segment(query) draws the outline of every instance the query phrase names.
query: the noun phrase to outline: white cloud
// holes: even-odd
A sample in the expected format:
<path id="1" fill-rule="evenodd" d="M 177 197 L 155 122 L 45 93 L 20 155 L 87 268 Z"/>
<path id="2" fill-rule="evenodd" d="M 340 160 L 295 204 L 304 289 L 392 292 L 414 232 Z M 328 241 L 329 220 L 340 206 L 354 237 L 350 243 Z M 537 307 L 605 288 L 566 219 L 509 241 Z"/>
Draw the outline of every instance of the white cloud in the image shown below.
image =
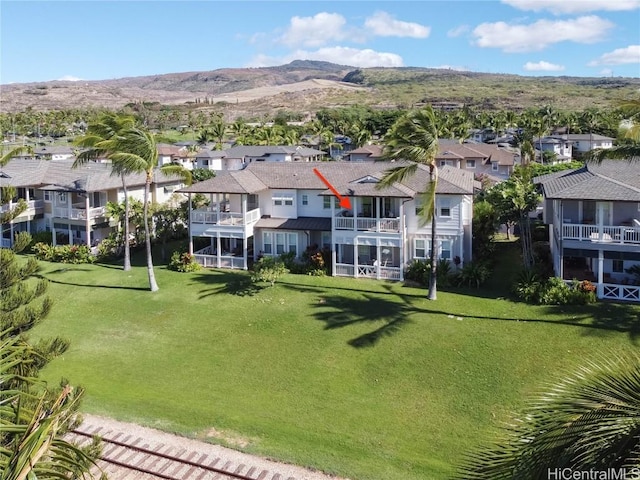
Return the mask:
<path id="1" fill-rule="evenodd" d="M 400 67 L 404 66 L 403 58 L 396 54 L 384 52 L 379 52 L 369 49 L 357 49 L 353 48 L 336 46 L 323 48 L 313 51 L 297 50 L 282 57 L 272 57 L 261 55 L 256 57 L 245 66 L 250 67 L 262 67 L 286 64 L 294 60 L 312 60 L 325 61 L 345 65 L 361 67 Z"/>
<path id="2" fill-rule="evenodd" d="M 566 68 L 562 65 L 555 64 L 548 62 L 544 61 L 540 61 L 535 63 L 533 62 L 528 62 L 523 66 L 524 70 L 531 71 L 562 71 Z"/>
<path id="3" fill-rule="evenodd" d="M 501 48 L 505 52 L 513 53 L 517 52 L 540 51 L 552 44 L 564 41 L 570 41 L 588 44 L 597 42 L 603 39 L 607 31 L 614 27 L 612 23 L 597 16 L 584 16 L 576 19 L 555 21 L 543 20 L 527 25 L 510 25 L 504 22 L 486 23 L 479 25 L 474 29 L 473 34 L 476 38 L 475 45 L 481 47 Z"/>
<path id="4" fill-rule="evenodd" d="M 640 63 L 640 45 L 631 45 L 627 47 L 616 49 L 611 52 L 606 53 L 599 57 L 599 58 L 588 63 L 588 66 L 611 65 L 629 64 L 636 63 Z"/>
<path id="5" fill-rule="evenodd" d="M 631 10 L 640 8 L 640 0 L 501 0 L 506 4 L 518 9 L 537 12 L 547 10 L 555 14 L 571 14 L 602 10 L 605 11 L 618 11 Z"/>
<path id="6" fill-rule="evenodd" d="M 613 70 L 608 68 L 607 68 L 600 70 L 599 74 L 603 76 L 609 77 L 613 75 Z"/>
<path id="7" fill-rule="evenodd" d="M 392 16 L 386 12 L 378 11 L 365 20 L 365 27 L 370 30 L 374 35 L 386 37 L 392 36 L 399 37 L 426 38 L 430 35 L 430 27 L 424 26 L 416 23 L 397 20 Z"/>
<path id="8" fill-rule="evenodd" d="M 84 79 L 74 76 L 70 75 L 66 75 L 62 77 L 57 79 L 59 81 L 69 81 L 74 82 L 83 80 Z"/>
<path id="9" fill-rule="evenodd" d="M 319 47 L 332 41 L 338 41 L 343 40 L 346 36 L 346 20 L 342 15 L 334 13 L 321 12 L 312 17 L 301 17 L 295 16 L 291 18 L 289 27 L 278 41 L 286 45 L 291 46 Z"/>
<path id="10" fill-rule="evenodd" d="M 451 29 L 447 32 L 447 36 L 452 38 L 460 36 L 466 33 L 471 29 L 468 25 L 462 25 Z"/>

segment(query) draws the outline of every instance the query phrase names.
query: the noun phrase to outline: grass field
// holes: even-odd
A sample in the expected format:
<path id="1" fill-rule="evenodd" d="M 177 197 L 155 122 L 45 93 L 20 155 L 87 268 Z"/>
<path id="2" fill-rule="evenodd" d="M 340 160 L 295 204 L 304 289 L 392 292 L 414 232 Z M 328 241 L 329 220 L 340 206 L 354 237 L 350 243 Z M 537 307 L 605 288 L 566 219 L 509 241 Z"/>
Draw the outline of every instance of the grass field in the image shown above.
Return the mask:
<path id="1" fill-rule="evenodd" d="M 452 473 L 466 451 L 490 437 L 501 422 L 544 382 L 558 377 L 562 372 L 601 351 L 634 349 L 640 329 L 640 307 L 602 303 L 583 307 L 532 307 L 503 298 L 510 281 L 508 269 L 495 272 L 491 290 L 440 292 L 437 302 L 426 301 L 424 289 L 406 287 L 401 284 L 342 278 L 323 278 L 287 275 L 274 288 L 253 288 L 245 273 L 214 271 L 183 274 L 156 267 L 160 292 L 147 292 L 146 269 L 141 265 L 126 273 L 112 265 L 64 265 L 43 263 L 42 275 L 50 281 L 50 293 L 56 303 L 48 319 L 34 331 L 34 336 L 60 335 L 71 339 L 71 349 L 48 366 L 43 375 L 52 383 L 63 377 L 88 389 L 83 410 L 175 432 L 356 479 L 441 479 Z"/>

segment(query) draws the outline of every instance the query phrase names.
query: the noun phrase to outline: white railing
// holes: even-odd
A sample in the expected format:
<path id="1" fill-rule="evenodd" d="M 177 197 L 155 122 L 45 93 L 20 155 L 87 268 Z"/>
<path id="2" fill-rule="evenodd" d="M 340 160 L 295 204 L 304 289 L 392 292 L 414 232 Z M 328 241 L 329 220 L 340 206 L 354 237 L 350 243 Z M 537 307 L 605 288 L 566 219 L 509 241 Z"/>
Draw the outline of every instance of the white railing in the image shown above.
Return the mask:
<path id="1" fill-rule="evenodd" d="M 77 220 L 86 220 L 87 218 L 91 219 L 99 217 L 105 216 L 106 212 L 106 207 L 94 207 L 87 210 L 83 208 L 72 208 L 70 209 L 66 207 L 55 207 L 53 213 L 55 218 L 65 218 Z"/>
<path id="2" fill-rule="evenodd" d="M 378 277 L 376 272 L 377 268 L 376 266 L 363 265 L 359 265 L 358 268 L 358 277 L 363 277 L 374 278 Z"/>
<path id="3" fill-rule="evenodd" d="M 44 200 L 31 200 L 27 202 L 27 210 L 23 213 L 33 213 L 37 209 L 42 209 L 44 206 Z M 0 206 L 0 212 L 4 213 L 5 212 L 9 211 L 14 208 L 19 202 L 10 202 Z"/>
<path id="4" fill-rule="evenodd" d="M 380 267 L 380 278 L 390 280 L 401 280 L 401 271 L 400 267 Z"/>
<path id="5" fill-rule="evenodd" d="M 354 222 L 357 231 L 390 232 L 396 233 L 400 231 L 400 218 L 386 218 L 380 219 L 364 217 L 334 217 L 334 228 L 337 230 L 354 230 Z"/>
<path id="6" fill-rule="evenodd" d="M 243 219 L 242 213 L 236 212 L 221 212 L 202 210 L 193 211 L 191 215 L 191 223 L 233 226 L 240 226 L 257 222 L 260 218 L 260 209 L 255 209 L 246 213 Z"/>
<path id="7" fill-rule="evenodd" d="M 600 243 L 635 244 L 640 244 L 640 227 L 632 226 L 605 226 L 562 223 L 562 235 L 564 239 L 571 240 L 588 241 Z"/>
<path id="8" fill-rule="evenodd" d="M 602 284 L 603 289 L 603 293 L 601 298 L 606 299 L 640 302 L 640 286 L 635 286 L 611 284 Z"/>
<path id="9" fill-rule="evenodd" d="M 346 264 L 336 264 L 335 267 L 336 275 L 339 276 L 344 276 L 353 277 L 354 275 L 354 265 Z"/>
<path id="10" fill-rule="evenodd" d="M 244 257 L 226 256 L 220 256 L 196 253 L 194 256 L 197 262 L 205 268 L 215 268 L 238 269 L 244 269 Z M 201 252 L 207 249 L 204 249 L 199 252 Z"/>

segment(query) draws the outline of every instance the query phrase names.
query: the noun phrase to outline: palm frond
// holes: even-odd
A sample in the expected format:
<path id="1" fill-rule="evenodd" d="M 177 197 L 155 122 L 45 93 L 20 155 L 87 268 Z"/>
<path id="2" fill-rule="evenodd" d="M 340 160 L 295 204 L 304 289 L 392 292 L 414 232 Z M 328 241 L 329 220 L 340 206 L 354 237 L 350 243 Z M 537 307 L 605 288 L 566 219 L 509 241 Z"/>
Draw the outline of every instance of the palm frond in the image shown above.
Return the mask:
<path id="1" fill-rule="evenodd" d="M 22 153 L 26 153 L 33 154 L 33 148 L 30 146 L 20 146 L 11 149 L 7 152 L 0 153 L 0 167 L 3 167 L 8 164 L 11 159 L 22 154 Z"/>
<path id="2" fill-rule="evenodd" d="M 622 145 L 607 149 L 595 149 L 588 152 L 586 159 L 587 162 L 601 164 L 605 159 L 618 160 L 626 160 L 631 163 L 632 162 L 640 162 L 640 143 L 636 143 L 631 145 Z"/>
<path id="3" fill-rule="evenodd" d="M 191 172 L 187 169 L 180 165 L 163 165 L 160 169 L 163 174 L 170 176 L 178 177 L 183 180 L 185 184 L 190 185 L 192 184 L 192 176 Z"/>
<path id="4" fill-rule="evenodd" d="M 577 471 L 602 470 L 613 468 L 635 468 L 640 466 L 640 357 L 636 354 L 621 355 L 612 354 L 595 361 L 588 362 L 564 379 L 553 385 L 531 402 L 522 414 L 512 424 L 505 428 L 502 441 L 481 449 L 469 455 L 460 472 L 460 478 L 481 479 L 524 478 L 548 478 L 548 468 L 569 468 Z"/>
<path id="5" fill-rule="evenodd" d="M 435 216 L 436 198 L 437 179 L 427 185 L 427 189 L 419 194 L 419 206 L 416 212 L 417 213 L 420 227 L 426 226 Z"/>
<path id="6" fill-rule="evenodd" d="M 418 165 L 414 163 L 395 167 L 385 170 L 384 174 L 376 186 L 377 189 L 379 189 L 391 186 L 396 183 L 401 183 L 409 177 L 415 174 L 418 167 Z"/>

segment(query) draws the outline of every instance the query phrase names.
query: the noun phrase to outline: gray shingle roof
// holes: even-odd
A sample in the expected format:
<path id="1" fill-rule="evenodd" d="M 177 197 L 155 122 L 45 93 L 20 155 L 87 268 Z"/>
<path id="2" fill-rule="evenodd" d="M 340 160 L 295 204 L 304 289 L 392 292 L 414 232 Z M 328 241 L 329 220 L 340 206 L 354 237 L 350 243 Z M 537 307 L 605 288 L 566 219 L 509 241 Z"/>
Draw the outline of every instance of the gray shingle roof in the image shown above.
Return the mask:
<path id="1" fill-rule="evenodd" d="M 75 169 L 73 167 L 73 159 L 59 160 L 13 159 L 2 170 L 9 178 L 3 179 L 3 183 L 19 187 L 44 187 L 51 186 L 57 190 L 82 191 L 87 192 L 102 191 L 119 188 L 123 185 L 120 176 L 111 175 L 111 165 L 107 163 L 98 163 L 90 162 Z M 146 178 L 144 173 L 130 175 L 126 177 L 127 185 L 131 187 L 144 185 Z M 156 170 L 154 174 L 154 183 L 176 183 L 176 178 L 167 176 Z"/>
<path id="2" fill-rule="evenodd" d="M 373 162 L 365 163 L 337 162 L 288 163 L 275 163 L 262 162 L 252 163 L 242 170 L 222 172 L 216 177 L 195 184 L 179 191 L 186 193 L 254 193 L 267 189 L 295 189 L 318 190 L 327 195 L 332 193 L 314 172 L 316 168 L 341 194 L 361 196 L 390 196 L 410 198 L 417 192 L 425 190 L 429 180 L 429 173 L 426 167 L 420 166 L 415 174 L 402 183 L 385 189 L 376 189 L 375 183 L 355 183 L 360 179 L 370 176 L 380 179 L 387 168 L 402 165 L 402 163 Z M 473 173 L 447 166 L 439 168 L 439 181 L 437 193 L 446 194 L 473 194 Z"/>
<path id="3" fill-rule="evenodd" d="M 600 165 L 589 164 L 579 169 L 558 172 L 534 178 L 534 183 L 541 184 L 546 198 L 555 199 L 576 199 L 610 201 L 625 201 L 640 202 L 640 164 L 611 160 L 606 160 Z"/>
<path id="4" fill-rule="evenodd" d="M 254 226 L 261 228 L 274 228 L 292 230 L 306 230 L 329 231 L 331 230 L 331 218 L 309 217 L 299 217 L 295 219 L 290 219 L 272 218 L 264 215 Z"/>

